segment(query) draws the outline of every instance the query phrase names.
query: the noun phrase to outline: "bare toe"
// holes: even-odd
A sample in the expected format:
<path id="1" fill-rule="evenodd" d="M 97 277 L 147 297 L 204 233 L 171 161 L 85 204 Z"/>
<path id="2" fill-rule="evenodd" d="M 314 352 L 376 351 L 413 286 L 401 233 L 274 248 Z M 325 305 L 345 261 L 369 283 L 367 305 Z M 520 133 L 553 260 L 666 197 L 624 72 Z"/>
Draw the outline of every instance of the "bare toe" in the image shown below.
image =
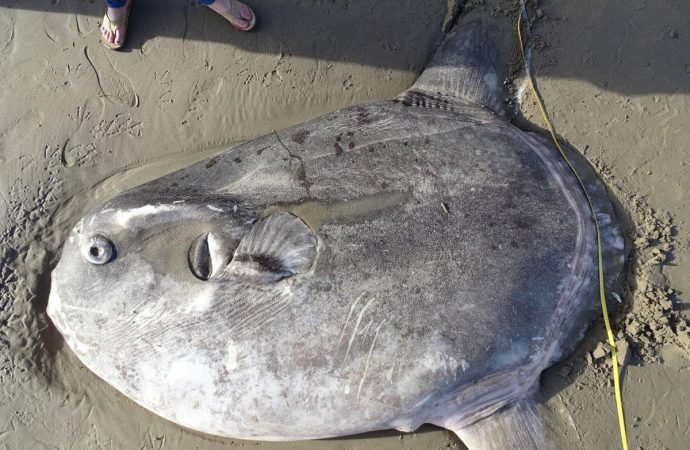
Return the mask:
<path id="1" fill-rule="evenodd" d="M 247 22 L 247 24 L 252 20 L 253 16 L 253 11 L 247 5 L 243 4 L 241 4 L 240 9 L 240 19 L 242 19 Z"/>

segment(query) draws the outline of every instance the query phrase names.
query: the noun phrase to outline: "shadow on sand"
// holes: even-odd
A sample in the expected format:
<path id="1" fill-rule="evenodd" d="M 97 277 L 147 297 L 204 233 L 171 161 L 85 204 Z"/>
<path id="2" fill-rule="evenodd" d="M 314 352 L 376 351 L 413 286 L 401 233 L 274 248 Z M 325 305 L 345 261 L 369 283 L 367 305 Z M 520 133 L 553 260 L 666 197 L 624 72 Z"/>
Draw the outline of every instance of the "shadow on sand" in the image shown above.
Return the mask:
<path id="1" fill-rule="evenodd" d="M 230 29 L 223 19 L 195 2 L 187 0 L 137 0 L 131 18 L 127 51 L 138 51 L 149 40 L 158 37 L 226 43 L 254 53 L 283 54 L 330 61 L 344 61 L 371 66 L 420 71 L 426 55 L 432 54 L 450 20 L 460 9 L 463 0 L 437 1 L 392 0 L 370 1 L 311 1 L 277 0 L 266 2 L 247 0 L 259 17 L 259 27 L 255 32 L 243 33 Z M 683 36 L 690 28 L 690 1 L 675 1 L 661 8 L 652 2 L 615 0 L 603 4 L 592 0 L 582 1 L 582 7 L 564 17 L 559 14 L 561 0 L 543 6 L 547 16 L 537 33 L 547 33 L 548 48 L 543 50 L 541 75 L 586 81 L 605 89 L 627 94 L 690 92 L 690 78 L 687 74 L 688 61 L 678 57 L 687 53 L 687 36 Z M 65 23 L 80 27 L 79 21 L 90 17 L 94 22 L 103 15 L 104 2 L 97 0 L 26 0 L 20 1 L 0 0 L 0 16 L 12 14 L 13 8 L 66 16 Z M 512 9 L 499 10 L 487 7 L 485 13 L 495 16 L 512 14 Z M 0 27 L 11 26 L 12 21 L 5 21 Z M 557 51 L 567 46 L 568 52 Z M 564 31 L 550 35 L 556 29 Z M 566 36 L 568 42 L 557 39 Z M 623 64 L 628 70 L 619 70 Z"/>

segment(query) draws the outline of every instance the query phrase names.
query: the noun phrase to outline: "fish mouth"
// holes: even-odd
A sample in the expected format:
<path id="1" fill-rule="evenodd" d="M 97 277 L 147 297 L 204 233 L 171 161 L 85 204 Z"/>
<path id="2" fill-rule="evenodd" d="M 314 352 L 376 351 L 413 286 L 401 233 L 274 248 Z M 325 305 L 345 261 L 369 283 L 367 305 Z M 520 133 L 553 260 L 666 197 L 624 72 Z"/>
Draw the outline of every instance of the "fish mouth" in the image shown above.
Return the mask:
<path id="1" fill-rule="evenodd" d="M 67 340 L 71 334 L 66 326 L 62 311 L 62 300 L 57 291 L 55 284 L 55 277 L 53 271 L 53 287 L 50 292 L 46 309 L 46 313 L 52 323 L 62 336 Z"/>
<path id="2" fill-rule="evenodd" d="M 61 331 L 58 323 L 59 313 L 59 306 L 61 302 L 55 288 L 50 291 L 48 302 L 46 309 L 46 313 L 56 327 Z"/>
<path id="3" fill-rule="evenodd" d="M 62 299 L 54 287 L 50 293 L 46 310 L 48 316 L 53 324 L 65 341 L 75 354 L 82 355 L 92 352 L 96 349 L 95 345 L 89 344 L 78 338 L 76 333 L 70 327 L 63 313 L 65 308 L 83 309 L 78 307 L 73 306 L 63 303 Z"/>

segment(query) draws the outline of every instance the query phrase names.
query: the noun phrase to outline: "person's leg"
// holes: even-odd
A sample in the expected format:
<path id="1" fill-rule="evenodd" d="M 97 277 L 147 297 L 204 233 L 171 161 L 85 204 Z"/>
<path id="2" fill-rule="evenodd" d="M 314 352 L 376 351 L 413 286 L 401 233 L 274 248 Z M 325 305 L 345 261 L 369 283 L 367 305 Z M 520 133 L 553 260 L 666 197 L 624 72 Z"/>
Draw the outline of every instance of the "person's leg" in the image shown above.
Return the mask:
<path id="1" fill-rule="evenodd" d="M 125 19 L 129 11 L 131 0 L 106 0 L 107 6 L 106 14 L 104 16 L 100 31 L 103 39 L 104 43 L 109 44 L 111 48 L 120 48 L 124 42 L 126 34 L 126 23 Z"/>
<path id="2" fill-rule="evenodd" d="M 198 0 L 198 2 L 207 6 L 225 18 L 236 28 L 240 30 L 247 31 L 252 28 L 255 21 L 254 13 L 250 7 L 237 0 Z"/>

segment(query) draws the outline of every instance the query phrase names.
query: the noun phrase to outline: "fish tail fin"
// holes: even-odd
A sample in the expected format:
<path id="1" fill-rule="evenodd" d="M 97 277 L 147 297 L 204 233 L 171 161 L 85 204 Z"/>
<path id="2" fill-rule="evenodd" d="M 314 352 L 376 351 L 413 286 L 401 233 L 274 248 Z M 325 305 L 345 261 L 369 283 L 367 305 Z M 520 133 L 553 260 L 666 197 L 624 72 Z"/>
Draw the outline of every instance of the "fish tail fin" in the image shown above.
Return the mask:
<path id="1" fill-rule="evenodd" d="M 547 439 L 543 422 L 537 411 L 534 403 L 530 400 L 523 400 L 504 408 L 495 413 L 468 426 L 456 429 L 450 428 L 470 450 L 500 450 L 515 449 L 528 450 L 533 449 L 538 450 L 554 448 L 553 444 Z"/>

